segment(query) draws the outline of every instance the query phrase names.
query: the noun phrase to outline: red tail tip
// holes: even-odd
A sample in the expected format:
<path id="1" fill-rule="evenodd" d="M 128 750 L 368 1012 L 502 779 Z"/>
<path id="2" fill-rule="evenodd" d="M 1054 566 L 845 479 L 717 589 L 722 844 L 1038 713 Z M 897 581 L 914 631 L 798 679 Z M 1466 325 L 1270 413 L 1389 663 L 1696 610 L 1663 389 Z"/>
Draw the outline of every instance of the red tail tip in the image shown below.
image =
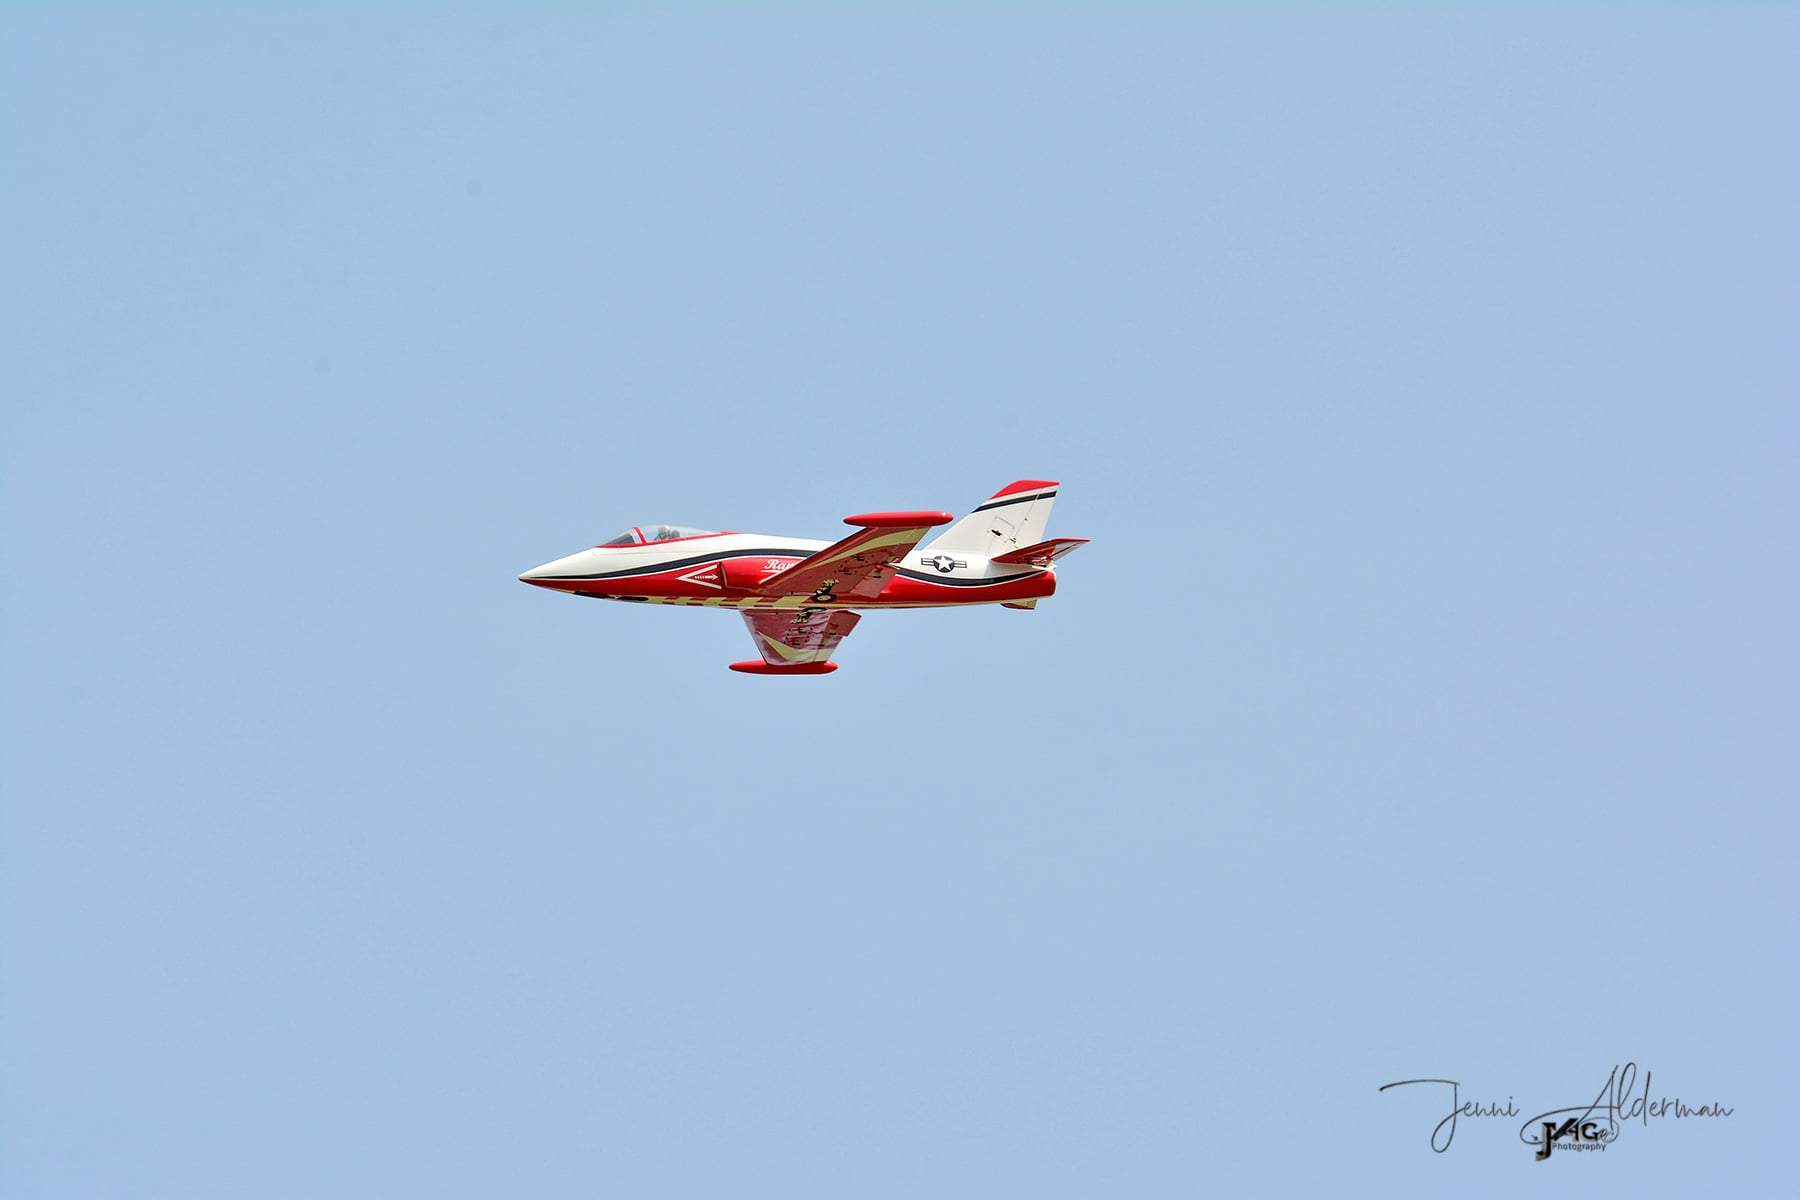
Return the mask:
<path id="1" fill-rule="evenodd" d="M 1055 488 L 1060 485 L 1057 481 L 1027 479 L 1013 482 L 994 494 L 993 499 L 997 499 L 1020 492 Z"/>

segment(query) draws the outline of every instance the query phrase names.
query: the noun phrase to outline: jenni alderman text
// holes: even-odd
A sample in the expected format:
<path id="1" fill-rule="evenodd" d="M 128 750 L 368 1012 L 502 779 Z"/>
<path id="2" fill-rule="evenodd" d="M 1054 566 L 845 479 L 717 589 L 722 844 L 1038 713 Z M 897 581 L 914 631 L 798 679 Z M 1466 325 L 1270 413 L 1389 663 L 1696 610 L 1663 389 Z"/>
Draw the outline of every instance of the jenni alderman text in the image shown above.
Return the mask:
<path id="1" fill-rule="evenodd" d="M 1604 1150 L 1617 1139 L 1626 1124 L 1634 1121 L 1648 1127 L 1652 1119 L 1725 1118 L 1735 1110 L 1716 1101 L 1690 1105 L 1679 1097 L 1652 1096 L 1652 1072 L 1644 1070 L 1640 1089 L 1636 1062 L 1614 1067 L 1591 1104 L 1555 1107 L 1525 1119 L 1518 1131 L 1519 1140 L 1533 1149 L 1537 1161 L 1547 1160 L 1554 1149 Z M 1447 1098 L 1448 1109 L 1432 1126 L 1428 1141 L 1432 1150 L 1441 1154 L 1450 1148 L 1462 1119 L 1520 1118 L 1522 1111 L 1509 1094 L 1504 1105 L 1489 1098 L 1463 1098 L 1460 1082 L 1439 1078 L 1399 1080 L 1379 1087 L 1381 1092 L 1402 1088 L 1436 1090 L 1440 1105 Z"/>

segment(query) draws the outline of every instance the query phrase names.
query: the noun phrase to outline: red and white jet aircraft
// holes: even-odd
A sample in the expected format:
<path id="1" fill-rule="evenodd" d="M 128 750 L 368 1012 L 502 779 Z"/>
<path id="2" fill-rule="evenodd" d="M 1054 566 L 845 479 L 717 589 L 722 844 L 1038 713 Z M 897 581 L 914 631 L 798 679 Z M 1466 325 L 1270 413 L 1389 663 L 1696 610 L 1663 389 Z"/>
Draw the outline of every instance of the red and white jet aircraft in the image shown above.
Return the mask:
<path id="1" fill-rule="evenodd" d="M 868 513 L 843 518 L 859 531 L 837 542 L 691 529 L 669 525 L 637 526 L 603 544 L 538 566 L 519 576 L 522 582 L 579 596 L 626 601 L 740 609 L 762 659 L 731 664 L 732 670 L 769 675 L 823 674 L 837 669 L 829 657 L 860 620 L 859 610 L 997 603 L 1027 610 L 1056 589 L 1054 562 L 1087 542 L 1080 538 L 1042 539 L 1058 483 L 1023 479 L 1007 486 L 922 548 L 918 544 L 933 528 L 953 522 L 952 514 L 936 511 Z"/>

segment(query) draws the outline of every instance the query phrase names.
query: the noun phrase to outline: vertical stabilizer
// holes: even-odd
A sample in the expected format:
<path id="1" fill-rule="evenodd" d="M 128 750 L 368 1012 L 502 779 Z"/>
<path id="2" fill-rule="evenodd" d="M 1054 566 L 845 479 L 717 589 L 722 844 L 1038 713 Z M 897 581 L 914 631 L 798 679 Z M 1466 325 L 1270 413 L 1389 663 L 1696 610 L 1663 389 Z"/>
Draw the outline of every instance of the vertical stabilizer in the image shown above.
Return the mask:
<path id="1" fill-rule="evenodd" d="M 963 553 L 992 557 L 1041 542 L 1059 484 L 1054 481 L 1027 479 L 1014 482 L 1001 489 L 971 513 L 952 525 L 923 549 Z"/>

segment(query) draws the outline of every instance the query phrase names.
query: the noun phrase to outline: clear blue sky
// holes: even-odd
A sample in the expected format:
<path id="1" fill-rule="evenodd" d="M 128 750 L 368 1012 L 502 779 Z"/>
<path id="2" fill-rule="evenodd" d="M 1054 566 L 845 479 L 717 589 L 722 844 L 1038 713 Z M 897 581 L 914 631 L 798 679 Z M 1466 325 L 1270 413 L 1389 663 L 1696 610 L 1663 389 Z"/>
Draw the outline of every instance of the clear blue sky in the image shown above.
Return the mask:
<path id="1" fill-rule="evenodd" d="M 1790 6 L 1480 10 L 1030 9 L 565 11 L 407 6 L 376 17 L 315 4 L 289 11 L 20 8 L 0 22 L 5 630 L 0 1195 L 35 1197 L 604 1196 L 1791 1195 L 1800 992 L 1795 865 L 1800 358 L 1800 18 Z M 751 648 L 735 615 L 580 603 L 518 585 L 518 571 L 646 520 L 830 538 L 851 511 L 968 506 L 1022 475 L 1064 481 L 1051 533 L 1092 537 L 1041 609 L 871 615 L 829 679 L 762 680 L 726 671 Z M 1439 1098 L 1375 1090 L 1420 1075 L 1538 1110 L 1593 1097 L 1613 1063 L 1637 1059 L 1662 1093 L 1735 1105 L 1731 1119 L 1633 1128 L 1605 1153 L 1534 1162 L 1510 1122 L 1463 1122 L 1448 1154 L 1426 1148 Z"/>

